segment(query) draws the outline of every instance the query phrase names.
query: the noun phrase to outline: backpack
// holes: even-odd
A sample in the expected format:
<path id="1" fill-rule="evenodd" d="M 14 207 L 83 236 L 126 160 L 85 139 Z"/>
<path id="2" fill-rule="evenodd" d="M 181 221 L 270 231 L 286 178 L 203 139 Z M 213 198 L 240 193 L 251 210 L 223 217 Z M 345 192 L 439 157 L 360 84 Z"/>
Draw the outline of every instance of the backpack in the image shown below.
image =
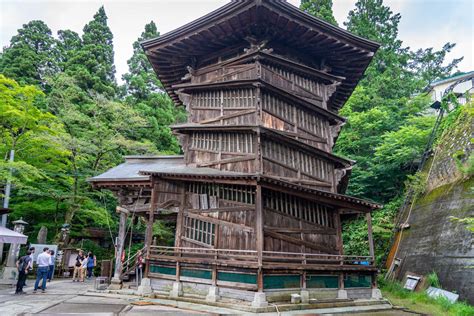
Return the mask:
<path id="1" fill-rule="evenodd" d="M 25 255 L 26 256 L 24 256 L 19 259 L 19 263 L 18 267 L 19 271 L 25 271 L 28 265 L 28 263 L 26 259 L 28 259 L 25 257 L 30 257 Z"/>

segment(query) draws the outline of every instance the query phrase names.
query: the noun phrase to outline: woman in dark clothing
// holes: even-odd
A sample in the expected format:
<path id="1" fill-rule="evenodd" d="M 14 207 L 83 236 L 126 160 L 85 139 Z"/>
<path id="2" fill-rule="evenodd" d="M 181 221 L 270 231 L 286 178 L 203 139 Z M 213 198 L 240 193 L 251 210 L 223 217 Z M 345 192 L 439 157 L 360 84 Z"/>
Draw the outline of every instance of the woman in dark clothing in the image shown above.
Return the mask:
<path id="1" fill-rule="evenodd" d="M 93 269 L 96 265 L 96 257 L 92 254 L 94 253 L 90 252 L 88 253 L 87 264 L 87 277 L 88 279 L 92 277 L 93 271 Z"/>

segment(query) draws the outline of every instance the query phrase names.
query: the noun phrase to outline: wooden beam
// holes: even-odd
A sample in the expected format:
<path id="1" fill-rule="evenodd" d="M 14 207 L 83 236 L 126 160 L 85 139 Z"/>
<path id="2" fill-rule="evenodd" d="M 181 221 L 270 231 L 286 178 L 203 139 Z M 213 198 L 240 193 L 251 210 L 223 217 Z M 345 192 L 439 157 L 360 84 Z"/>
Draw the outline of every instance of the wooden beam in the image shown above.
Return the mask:
<path id="1" fill-rule="evenodd" d="M 273 227 L 268 226 L 264 226 L 264 231 L 267 232 L 283 233 L 292 234 L 319 234 L 332 235 L 336 234 L 336 231 L 332 228 L 325 228 L 321 227 L 308 229 L 296 228 Z"/>
<path id="2" fill-rule="evenodd" d="M 265 231 L 265 234 L 268 236 L 288 242 L 297 245 L 303 245 L 307 247 L 315 250 L 324 252 L 330 254 L 337 254 L 336 250 L 323 245 L 319 245 L 296 238 L 292 237 L 282 234 L 270 231 Z"/>
<path id="3" fill-rule="evenodd" d="M 204 163 L 200 163 L 196 165 L 199 167 L 207 167 L 220 164 L 224 164 L 242 162 L 251 160 L 255 160 L 255 158 L 256 156 L 252 154 L 253 155 L 244 155 L 240 157 L 236 157 L 232 158 L 224 159 L 217 160 Z"/>
<path id="4" fill-rule="evenodd" d="M 206 209 L 189 209 L 185 210 L 186 212 L 193 213 L 202 213 L 223 212 L 238 212 L 255 211 L 255 207 L 253 206 L 232 206 L 230 207 L 222 207 Z"/>
<path id="5" fill-rule="evenodd" d="M 254 228 L 241 224 L 234 223 L 218 219 L 208 216 L 201 215 L 187 212 L 185 215 L 186 217 L 193 218 L 208 222 L 219 225 L 222 225 L 233 228 L 248 232 L 254 232 Z"/>
<path id="6" fill-rule="evenodd" d="M 227 119 L 245 115 L 254 113 L 256 110 L 254 107 L 253 109 L 247 110 L 238 111 L 230 114 L 223 115 L 216 117 L 204 120 L 199 122 L 201 124 L 207 124 L 217 122 L 221 120 L 225 120 Z M 219 110 L 219 108 L 215 109 L 218 110 Z"/>

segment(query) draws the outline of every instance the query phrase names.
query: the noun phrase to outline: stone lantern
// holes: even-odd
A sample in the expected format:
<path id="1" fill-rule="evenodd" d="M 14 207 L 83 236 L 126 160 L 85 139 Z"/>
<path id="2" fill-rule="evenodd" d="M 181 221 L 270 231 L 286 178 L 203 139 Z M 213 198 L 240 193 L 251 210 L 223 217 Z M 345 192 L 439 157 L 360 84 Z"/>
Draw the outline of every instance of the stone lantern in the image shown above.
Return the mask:
<path id="1" fill-rule="evenodd" d="M 15 264 L 18 257 L 20 246 L 19 244 L 11 244 L 9 253 L 7 261 L 7 267 L 15 267 Z M 12 222 L 14 225 L 14 231 L 23 234 L 25 227 L 29 223 L 25 222 L 21 217 L 20 219 Z"/>

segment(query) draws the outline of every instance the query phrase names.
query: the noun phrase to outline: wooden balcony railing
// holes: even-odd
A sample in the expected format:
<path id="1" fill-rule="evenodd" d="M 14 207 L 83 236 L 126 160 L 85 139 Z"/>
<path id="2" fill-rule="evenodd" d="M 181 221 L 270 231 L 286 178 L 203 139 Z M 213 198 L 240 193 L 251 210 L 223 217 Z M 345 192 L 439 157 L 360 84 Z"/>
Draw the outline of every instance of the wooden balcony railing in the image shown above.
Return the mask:
<path id="1" fill-rule="evenodd" d="M 246 268 L 258 268 L 258 252 L 253 250 L 214 249 L 208 248 L 174 247 L 156 246 L 150 246 L 150 260 L 208 264 L 212 264 Z M 262 251 L 262 264 L 264 268 L 285 269 L 283 268 L 298 269 L 323 269 L 326 267 L 331 270 L 360 270 L 374 269 L 373 264 L 373 258 L 369 256 L 354 256 L 306 253 L 298 253 L 267 251 Z"/>

